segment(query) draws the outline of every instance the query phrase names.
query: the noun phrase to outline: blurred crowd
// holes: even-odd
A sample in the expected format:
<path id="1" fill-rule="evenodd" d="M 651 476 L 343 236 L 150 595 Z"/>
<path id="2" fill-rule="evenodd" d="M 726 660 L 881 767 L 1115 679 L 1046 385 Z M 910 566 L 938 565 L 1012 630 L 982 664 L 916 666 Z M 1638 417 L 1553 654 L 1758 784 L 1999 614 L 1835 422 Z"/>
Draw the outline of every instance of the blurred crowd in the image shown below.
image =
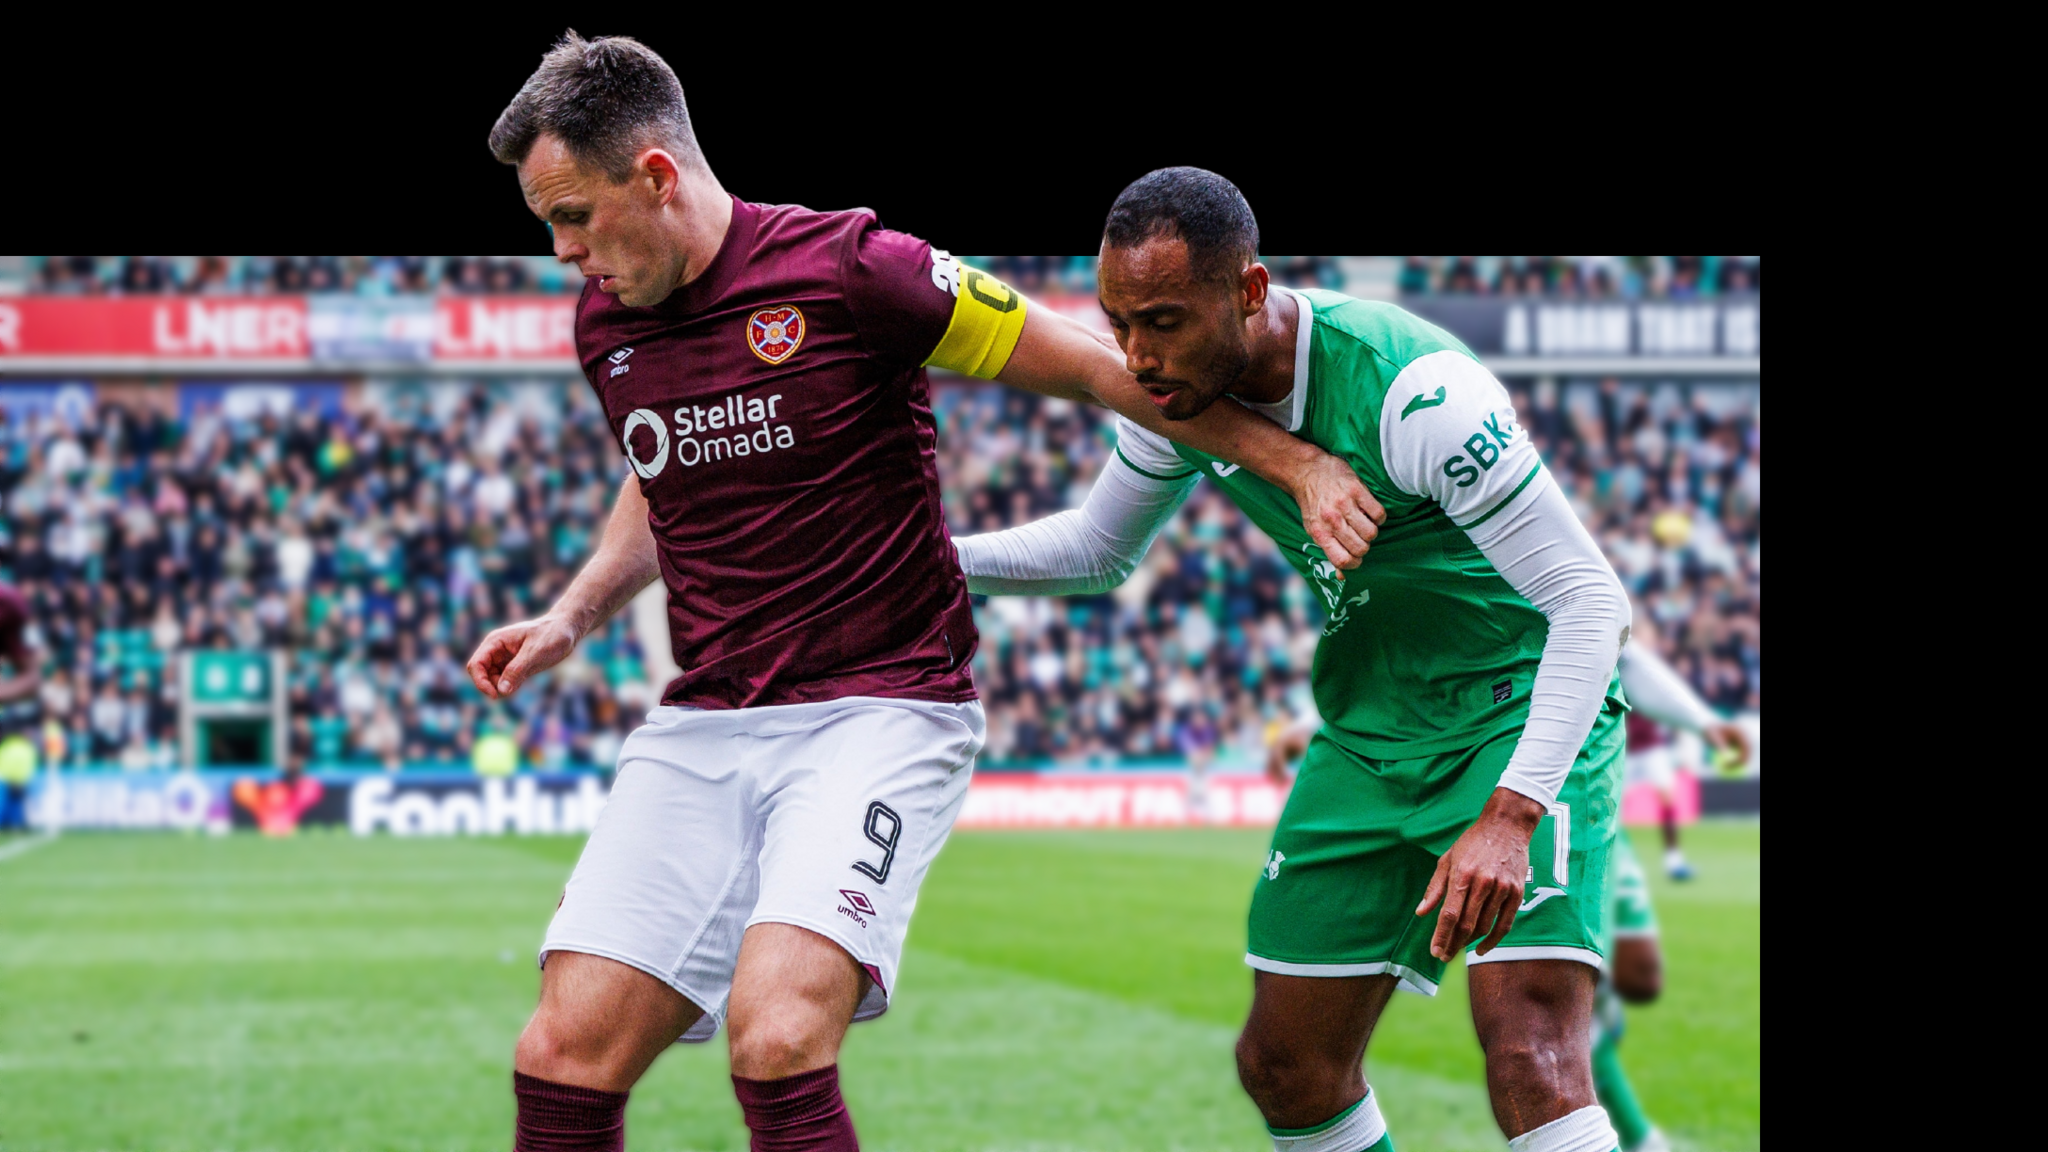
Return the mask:
<path id="1" fill-rule="evenodd" d="M 1444 295 L 1545 296 L 1586 299 L 1690 299 L 1760 291 L 1760 257 L 1724 256 L 1456 256 L 1404 256 L 1396 284 L 1403 296 Z"/>
<path id="2" fill-rule="evenodd" d="M 177 760 L 178 653 L 190 649 L 289 649 L 290 757 L 305 766 L 464 766 L 479 735 L 512 735 L 529 765 L 608 767 L 622 737 L 654 701 L 641 649 L 624 614 L 586 641 L 575 659 L 502 705 L 484 701 L 460 666 L 488 629 L 544 610 L 588 553 L 622 475 L 619 452 L 587 387 L 567 384 L 394 387 L 327 409 L 301 403 L 230 416 L 203 404 L 186 414 L 105 397 L 82 418 L 0 416 L 0 572 L 26 595 L 45 664 L 39 730 L 46 759 L 152 768 Z M 1307 676 L 1323 608 L 1265 537 L 1207 485 L 1200 488 L 1130 582 L 1107 596 L 1062 599 L 995 597 L 977 607 L 983 638 L 974 668 L 990 714 L 986 762 L 1104 763 L 1136 759 L 1258 757 L 1272 728 L 1308 711 Z M 1645 630 L 1715 707 L 1731 712 L 1760 708 L 1760 427 L 1756 385 L 1546 381 L 1512 386 L 1522 418 L 1637 599 Z M 1112 450 L 1114 419 L 1102 411 L 986 385 L 943 382 L 934 392 L 947 514 L 955 534 L 997 529 L 1078 504 Z"/>
<path id="3" fill-rule="evenodd" d="M 536 292 L 578 292 L 584 287 L 581 276 L 545 257 L 409 256 L 208 256 L 186 257 L 142 256 L 30 256 L 27 291 L 51 295 L 247 295 L 337 293 L 377 296 L 407 293 L 506 294 Z"/>
<path id="4" fill-rule="evenodd" d="M 536 766 L 609 765 L 629 719 L 649 707 L 641 652 L 622 617 L 591 637 L 567 666 L 503 706 L 485 702 L 460 666 L 487 630 L 547 607 L 585 556 L 620 479 L 619 452 L 587 387 L 554 386 L 561 403 L 545 418 L 472 392 L 436 411 L 426 389 L 328 413 L 305 407 L 226 418 L 214 407 L 180 423 L 152 407 L 102 403 L 83 427 L 54 416 L 0 425 L 0 556 L 33 610 L 45 663 L 41 734 L 46 759 L 165 767 L 177 758 L 178 654 L 185 649 L 289 649 L 290 756 L 303 765 L 463 765 L 478 734 L 511 733 Z"/>

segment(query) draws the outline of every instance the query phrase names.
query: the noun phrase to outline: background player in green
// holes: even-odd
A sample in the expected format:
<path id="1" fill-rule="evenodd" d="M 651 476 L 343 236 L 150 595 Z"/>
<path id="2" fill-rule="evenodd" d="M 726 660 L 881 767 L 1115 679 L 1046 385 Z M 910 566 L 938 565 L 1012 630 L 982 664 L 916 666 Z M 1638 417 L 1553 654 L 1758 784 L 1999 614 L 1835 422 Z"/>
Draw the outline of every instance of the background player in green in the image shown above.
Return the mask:
<path id="1" fill-rule="evenodd" d="M 1322 291 L 1270 290 L 1251 209 L 1228 180 L 1195 168 L 1153 171 L 1120 194 L 1104 228 L 1099 291 L 1130 369 L 1168 419 L 1190 419 L 1227 393 L 1350 464 L 1388 512 L 1363 565 L 1342 573 L 1304 535 L 1286 495 L 1237 468 L 1121 422 L 1118 451 L 1081 508 L 1011 530 L 956 541 L 973 592 L 1039 594 L 1099 591 L 1122 582 L 1201 475 L 1211 477 L 1283 549 L 1329 609 L 1311 678 L 1322 717 L 1254 892 L 1247 962 L 1257 969 L 1253 1010 L 1238 1048 L 1240 1076 L 1283 1152 L 1356 1152 L 1393 1146 L 1359 1065 L 1376 1021 L 1397 985 L 1432 993 L 1451 955 L 1469 946 L 1472 1004 L 1497 1122 L 1518 1152 L 1610 1152 L 1618 1140 L 1593 1091 L 1589 1049 L 1594 989 L 1605 951 L 1606 867 L 1616 819 L 1623 705 L 1614 666 L 1630 617 L 1624 590 L 1517 425 L 1506 392 L 1452 336 L 1393 306 Z"/>

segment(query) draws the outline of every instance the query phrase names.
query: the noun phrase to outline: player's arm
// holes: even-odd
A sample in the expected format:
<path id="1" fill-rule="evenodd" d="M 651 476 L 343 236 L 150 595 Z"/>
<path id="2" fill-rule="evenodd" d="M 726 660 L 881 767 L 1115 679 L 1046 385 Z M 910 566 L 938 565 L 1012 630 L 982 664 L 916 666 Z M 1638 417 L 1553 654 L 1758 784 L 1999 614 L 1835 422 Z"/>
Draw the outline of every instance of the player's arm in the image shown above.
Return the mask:
<path id="1" fill-rule="evenodd" d="M 1738 725 L 1721 719 L 1638 632 L 1621 650 L 1619 670 L 1623 687 L 1632 707 L 1649 718 L 1677 729 L 1697 733 L 1717 749 L 1734 748 L 1739 758 L 1737 763 L 1746 763 L 1750 753 L 1747 733 Z"/>
<path id="2" fill-rule="evenodd" d="M 1014 289 L 977 270 L 953 264 L 958 290 L 952 320 L 943 339 L 926 363 L 1051 396 L 1103 404 L 1144 429 L 1247 468 L 1287 492 L 1301 507 L 1306 530 L 1339 568 L 1357 567 L 1386 512 L 1343 461 L 1226 398 L 1191 420 L 1168 422 L 1125 368 L 1124 357 L 1109 340 L 1050 308 L 1036 307 Z"/>
<path id="3" fill-rule="evenodd" d="M 654 538 L 648 519 L 648 505 L 637 478 L 629 475 L 623 483 L 595 552 L 557 602 L 544 616 L 499 628 L 486 636 L 465 667 L 476 686 L 489 699 L 511 696 L 526 680 L 564 660 L 584 637 L 660 576 Z"/>
<path id="4" fill-rule="evenodd" d="M 1118 449 L 1097 479 L 1082 506 L 1003 531 L 955 538 L 955 546 L 971 592 L 982 594 L 1054 595 L 1100 594 L 1126 581 L 1198 481 L 1200 475 L 1178 458 L 1164 441 L 1121 423 Z"/>
<path id="5" fill-rule="evenodd" d="M 1474 360 L 1457 352 L 1441 352 L 1414 361 L 1387 392 L 1379 428 L 1383 460 L 1395 486 L 1435 499 L 1508 583 L 1547 618 L 1549 628 L 1530 694 L 1528 719 L 1500 782 L 1479 818 L 1440 860 L 1418 915 L 1443 902 L 1431 952 L 1447 958 L 1481 935 L 1480 952 L 1488 952 L 1512 926 L 1522 897 L 1530 838 L 1561 787 L 1600 710 L 1631 617 L 1626 592 L 1543 464 L 1499 383 Z"/>

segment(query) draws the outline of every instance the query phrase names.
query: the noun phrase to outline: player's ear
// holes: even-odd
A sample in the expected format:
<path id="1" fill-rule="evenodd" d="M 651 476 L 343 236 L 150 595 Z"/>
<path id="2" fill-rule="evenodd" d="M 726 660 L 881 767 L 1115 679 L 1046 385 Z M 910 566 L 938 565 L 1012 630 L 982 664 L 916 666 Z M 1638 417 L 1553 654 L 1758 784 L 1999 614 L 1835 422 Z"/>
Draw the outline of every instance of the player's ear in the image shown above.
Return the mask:
<path id="1" fill-rule="evenodd" d="M 656 147 L 648 149 L 637 158 L 633 178 L 635 182 L 646 181 L 646 185 L 654 194 L 660 204 L 665 206 L 678 192 L 681 179 L 680 166 L 674 157 L 664 149 Z"/>
<path id="2" fill-rule="evenodd" d="M 1270 273 L 1262 263 L 1254 261 L 1240 275 L 1240 306 L 1243 316 L 1248 319 L 1262 311 L 1266 305 L 1269 293 Z"/>

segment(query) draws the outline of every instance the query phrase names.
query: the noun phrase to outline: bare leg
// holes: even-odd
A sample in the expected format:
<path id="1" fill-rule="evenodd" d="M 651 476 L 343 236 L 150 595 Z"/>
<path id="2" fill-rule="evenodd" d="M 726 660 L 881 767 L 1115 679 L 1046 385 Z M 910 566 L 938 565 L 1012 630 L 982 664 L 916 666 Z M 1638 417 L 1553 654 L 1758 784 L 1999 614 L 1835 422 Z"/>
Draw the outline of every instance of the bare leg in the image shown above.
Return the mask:
<path id="1" fill-rule="evenodd" d="M 1367 1091 L 1362 1062 L 1367 1042 L 1397 982 L 1394 976 L 1300 977 L 1256 971 L 1254 1004 L 1236 1050 L 1240 1081 L 1272 1128 L 1305 1128 L 1324 1122 L 1363 1098 Z"/>
<path id="2" fill-rule="evenodd" d="M 748 928 L 742 942 L 731 993 L 728 1022 L 733 1075 L 753 1080 L 777 1080 L 835 1065 L 841 1042 L 869 982 L 865 972 L 837 943 L 806 929 L 779 923 L 761 923 Z"/>
<path id="3" fill-rule="evenodd" d="M 1597 973 L 1591 966 L 1570 960 L 1520 960 L 1480 964 L 1468 969 L 1474 1023 L 1485 1058 L 1489 1093 L 1498 1126 L 1511 1139 L 1595 1103 L 1590 1050 L 1590 1025 Z"/>
<path id="4" fill-rule="evenodd" d="M 702 1010 L 660 980 L 636 968 L 604 957 L 565 951 L 552 952 L 543 973 L 540 1004 L 519 1039 L 515 1054 L 515 1071 L 559 1084 L 623 1093 L 629 1091 L 657 1057 L 702 1015 Z"/>

